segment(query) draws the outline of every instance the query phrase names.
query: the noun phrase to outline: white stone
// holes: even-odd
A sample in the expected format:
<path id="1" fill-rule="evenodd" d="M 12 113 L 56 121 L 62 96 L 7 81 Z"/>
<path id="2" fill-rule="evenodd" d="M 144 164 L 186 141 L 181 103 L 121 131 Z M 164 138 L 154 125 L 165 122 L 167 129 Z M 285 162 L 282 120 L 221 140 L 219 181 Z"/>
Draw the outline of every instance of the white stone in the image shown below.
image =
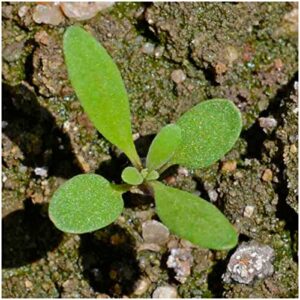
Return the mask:
<path id="1" fill-rule="evenodd" d="M 247 205 L 244 210 L 244 217 L 250 218 L 253 214 L 255 207 L 250 205 Z"/>
<path id="2" fill-rule="evenodd" d="M 152 294 L 152 298 L 177 298 L 178 295 L 177 292 L 176 288 L 171 286 L 162 286 L 157 288 L 156 289 Z"/>

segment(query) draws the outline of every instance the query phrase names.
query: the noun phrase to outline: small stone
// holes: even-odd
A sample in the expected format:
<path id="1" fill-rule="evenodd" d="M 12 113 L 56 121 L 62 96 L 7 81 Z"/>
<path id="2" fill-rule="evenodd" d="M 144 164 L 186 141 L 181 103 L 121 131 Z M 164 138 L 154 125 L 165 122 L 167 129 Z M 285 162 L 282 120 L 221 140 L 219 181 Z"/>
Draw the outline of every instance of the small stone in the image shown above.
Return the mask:
<path id="1" fill-rule="evenodd" d="M 149 55 L 150 55 L 154 52 L 154 48 L 155 48 L 154 44 L 148 42 L 144 44 L 141 49 L 142 53 Z"/>
<path id="2" fill-rule="evenodd" d="M 225 64 L 223 63 L 217 63 L 215 67 L 215 70 L 216 74 L 220 75 L 225 73 L 227 70 L 227 68 Z"/>
<path id="3" fill-rule="evenodd" d="M 134 293 L 136 296 L 140 296 L 144 294 L 148 289 L 151 283 L 148 278 L 143 278 L 139 280 L 135 283 Z"/>
<path id="4" fill-rule="evenodd" d="M 161 245 L 167 242 L 169 237 L 169 229 L 161 223 L 155 220 L 151 220 L 144 222 L 142 225 L 142 235 L 145 242 L 146 243 L 150 243 L 157 244 Z"/>
<path id="5" fill-rule="evenodd" d="M 162 286 L 157 288 L 156 288 L 152 295 L 152 298 L 177 298 L 178 295 L 177 292 L 176 288 L 171 286 Z"/>
<path id="6" fill-rule="evenodd" d="M 263 181 L 268 182 L 272 181 L 273 175 L 273 174 L 271 169 L 267 169 L 263 172 L 262 179 Z"/>
<path id="7" fill-rule="evenodd" d="M 254 211 L 255 207 L 250 205 L 247 205 L 244 210 L 244 217 L 250 218 L 252 215 Z"/>
<path id="8" fill-rule="evenodd" d="M 176 70 L 174 70 L 171 74 L 171 79 L 177 84 L 179 84 L 183 82 L 184 80 L 185 82 L 186 77 L 185 73 L 180 69 Z"/>
<path id="9" fill-rule="evenodd" d="M 38 167 L 34 169 L 34 172 L 37 176 L 46 177 L 48 176 L 48 168 L 46 167 Z"/>
<path id="10" fill-rule="evenodd" d="M 187 169 L 183 167 L 179 167 L 177 171 L 178 175 L 181 175 L 185 177 L 189 176 L 189 172 L 188 169 Z"/>
<path id="11" fill-rule="evenodd" d="M 29 9 L 29 7 L 25 5 L 24 5 L 20 7 L 18 11 L 18 16 L 21 18 L 23 18 L 27 13 Z"/>
<path id="12" fill-rule="evenodd" d="M 218 197 L 218 193 L 214 190 L 209 190 L 208 193 L 209 198 L 211 202 L 213 202 L 217 201 Z"/>
<path id="13" fill-rule="evenodd" d="M 5 173 L 2 173 L 2 181 L 4 184 L 7 180 L 7 177 Z"/>
<path id="14" fill-rule="evenodd" d="M 39 4 L 35 6 L 33 14 L 33 19 L 36 23 L 41 24 L 58 25 L 64 21 L 64 17 L 58 5 L 54 3 L 50 3 L 46 4 Z"/>
<path id="15" fill-rule="evenodd" d="M 272 130 L 277 126 L 277 122 L 274 118 L 270 117 L 262 117 L 260 118 L 259 119 L 259 123 L 260 127 L 264 129 L 265 132 L 267 132 L 267 130 Z"/>
<path id="16" fill-rule="evenodd" d="M 270 247 L 265 245 L 260 244 L 255 241 L 242 243 L 231 257 L 227 267 L 226 273 L 222 276 L 224 282 L 229 283 L 233 281 L 240 283 L 246 284 L 250 284 L 257 278 L 261 279 L 269 276 L 273 274 L 274 268 L 272 264 L 274 260 L 275 254 L 274 250 Z"/>
<path id="17" fill-rule="evenodd" d="M 297 153 L 297 148 L 295 144 L 292 144 L 290 147 L 290 152 L 294 154 L 295 153 Z"/>
<path id="18" fill-rule="evenodd" d="M 98 12 L 107 8 L 113 5 L 115 3 L 113 2 L 64 2 L 60 4 L 60 6 L 65 16 L 69 17 L 68 18 L 80 21 L 90 19 L 97 15 Z"/>
<path id="19" fill-rule="evenodd" d="M 175 279 L 177 280 L 181 283 L 185 283 L 188 277 L 191 273 L 191 266 L 193 262 L 193 258 L 190 249 L 184 248 L 182 249 L 178 248 L 174 248 L 176 249 L 171 249 L 171 253 L 168 258 L 167 263 L 167 267 L 170 268 L 174 269 L 175 274 Z"/>
<path id="20" fill-rule="evenodd" d="M 226 161 L 222 163 L 222 171 L 227 172 L 233 172 L 235 171 L 237 166 L 237 162 L 235 161 Z"/>
<path id="21" fill-rule="evenodd" d="M 159 58 L 163 55 L 164 49 L 164 47 L 160 46 L 159 46 L 155 48 L 154 53 L 155 58 Z"/>
<path id="22" fill-rule="evenodd" d="M 26 279 L 24 283 L 26 288 L 29 289 L 31 289 L 33 286 L 32 282 L 30 280 Z"/>

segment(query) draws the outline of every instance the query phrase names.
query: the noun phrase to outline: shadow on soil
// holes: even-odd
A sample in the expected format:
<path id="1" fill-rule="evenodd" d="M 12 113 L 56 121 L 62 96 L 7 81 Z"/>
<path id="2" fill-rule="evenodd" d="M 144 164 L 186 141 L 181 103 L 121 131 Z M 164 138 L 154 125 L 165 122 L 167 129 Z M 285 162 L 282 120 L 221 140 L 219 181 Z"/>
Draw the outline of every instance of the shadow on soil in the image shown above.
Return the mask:
<path id="1" fill-rule="evenodd" d="M 81 242 L 79 251 L 82 261 L 84 277 L 88 280 L 91 286 L 95 291 L 108 294 L 112 297 L 120 297 L 131 294 L 133 291 L 134 285 L 140 276 L 140 269 L 136 257 L 135 245 L 131 235 L 118 225 L 111 225 L 95 233 L 81 235 Z"/>
<path id="2" fill-rule="evenodd" d="M 15 211 L 8 215 L 2 219 L 2 268 L 16 268 L 35 261 L 45 256 L 47 252 L 52 250 L 58 246 L 62 239 L 63 234 L 55 228 L 53 224 L 47 216 L 47 207 L 38 204 L 34 204 L 28 199 L 24 201 L 24 209 Z"/>
<path id="3" fill-rule="evenodd" d="M 3 119 L 7 124 L 3 131 L 11 140 L 19 146 L 25 158 L 23 164 L 32 168 L 41 167 L 47 167 L 49 175 L 58 177 L 69 178 L 77 174 L 81 173 L 81 171 L 72 150 L 69 138 L 56 124 L 54 118 L 49 111 L 40 105 L 37 100 L 35 93 L 27 85 L 22 84 L 12 87 L 2 84 L 3 98 Z"/>

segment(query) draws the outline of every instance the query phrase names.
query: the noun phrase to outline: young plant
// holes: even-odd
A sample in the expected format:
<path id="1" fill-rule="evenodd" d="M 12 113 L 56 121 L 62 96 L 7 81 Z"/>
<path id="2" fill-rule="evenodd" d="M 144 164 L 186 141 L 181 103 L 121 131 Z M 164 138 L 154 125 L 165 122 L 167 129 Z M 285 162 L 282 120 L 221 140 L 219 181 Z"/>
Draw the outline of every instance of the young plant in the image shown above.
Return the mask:
<path id="1" fill-rule="evenodd" d="M 94 231 L 104 227 L 115 221 L 122 212 L 123 208 L 122 194 L 129 190 L 131 186 L 146 187 L 152 191 L 155 201 L 157 214 L 173 233 L 204 248 L 217 249 L 230 249 L 236 245 L 238 236 L 235 229 L 221 212 L 212 204 L 195 195 L 165 185 L 157 180 L 162 172 L 172 165 L 177 164 L 193 169 L 209 166 L 221 158 L 232 148 L 239 136 L 242 125 L 240 112 L 231 101 L 223 99 L 214 99 L 202 102 L 183 114 L 175 124 L 171 124 L 162 128 L 151 144 L 144 168 L 137 153 L 132 137 L 129 103 L 127 94 L 118 68 L 106 51 L 92 36 L 80 27 L 72 26 L 67 29 L 64 36 L 64 53 L 70 81 L 85 111 L 99 132 L 108 140 L 117 146 L 127 155 L 132 165 L 124 169 L 121 176 L 125 184 L 118 185 L 110 183 L 100 175 L 92 174 L 85 174 L 76 176 L 64 183 L 53 195 L 49 208 L 49 215 L 54 224 L 62 231 L 79 234 Z"/>

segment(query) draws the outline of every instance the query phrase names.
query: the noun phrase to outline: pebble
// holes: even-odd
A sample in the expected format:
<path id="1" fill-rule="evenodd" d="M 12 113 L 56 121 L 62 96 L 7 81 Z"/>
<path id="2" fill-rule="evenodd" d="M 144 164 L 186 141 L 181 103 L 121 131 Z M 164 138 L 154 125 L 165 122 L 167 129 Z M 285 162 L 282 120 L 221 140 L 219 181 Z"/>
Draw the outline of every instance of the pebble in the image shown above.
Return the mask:
<path id="1" fill-rule="evenodd" d="M 274 270 L 272 263 L 275 257 L 275 253 L 273 249 L 269 246 L 260 244 L 255 241 L 242 243 L 231 257 L 227 267 L 226 273 L 222 276 L 224 282 L 229 283 L 233 281 L 240 283 L 246 284 L 250 284 L 257 278 L 261 279 L 273 274 Z"/>
<path id="2" fill-rule="evenodd" d="M 31 289 L 33 286 L 32 282 L 30 280 L 26 279 L 24 283 L 26 288 L 29 289 Z"/>
<path id="3" fill-rule="evenodd" d="M 259 118 L 259 123 L 260 127 L 264 129 L 265 132 L 267 132 L 267 130 L 271 130 L 275 128 L 277 126 L 277 122 L 274 118 L 268 117 L 263 117 Z"/>
<path id="4" fill-rule="evenodd" d="M 4 184 L 7 180 L 7 177 L 5 173 L 2 173 L 2 181 Z"/>
<path id="5" fill-rule="evenodd" d="M 177 84 L 179 84 L 186 80 L 186 76 L 184 72 L 180 69 L 176 70 L 174 70 L 171 74 L 171 79 Z"/>
<path id="6" fill-rule="evenodd" d="M 173 248 L 175 249 L 171 249 L 171 253 L 168 258 L 167 263 L 167 267 L 170 268 L 174 269 L 175 274 L 175 279 L 179 281 L 181 283 L 185 283 L 188 277 L 191 273 L 191 266 L 193 262 L 193 257 L 190 250 L 185 248 L 183 249 L 177 248 Z"/>
<path id="7" fill-rule="evenodd" d="M 135 284 L 134 294 L 137 296 L 140 296 L 144 294 L 148 289 L 151 283 L 149 279 L 145 278 L 142 278 L 138 280 Z"/>
<path id="8" fill-rule="evenodd" d="M 222 163 L 222 171 L 227 172 L 231 172 L 235 171 L 237 166 L 237 162 L 235 161 L 226 161 Z"/>
<path id="9" fill-rule="evenodd" d="M 244 214 L 243 212 L 244 217 L 250 218 L 253 214 L 255 207 L 250 205 L 247 205 L 244 210 Z"/>
<path id="10" fill-rule="evenodd" d="M 213 202 L 217 201 L 218 197 L 218 193 L 214 190 L 209 190 L 208 193 L 209 198 L 211 202 Z"/>
<path id="11" fill-rule="evenodd" d="M 20 7 L 18 11 L 18 16 L 21 18 L 23 18 L 27 13 L 29 9 L 29 6 L 24 5 Z"/>
<path id="12" fill-rule="evenodd" d="M 163 286 L 156 288 L 152 295 L 152 298 L 177 298 L 178 294 L 177 293 L 177 289 L 175 287 L 169 286 Z"/>
<path id="13" fill-rule="evenodd" d="M 64 2 L 60 4 L 60 6 L 65 16 L 66 16 L 71 19 L 77 20 L 78 21 L 87 20 L 92 18 L 97 15 L 98 12 L 111 6 L 115 3 L 113 2 Z"/>
<path id="14" fill-rule="evenodd" d="M 264 170 L 262 177 L 262 180 L 266 182 L 268 182 L 272 181 L 273 177 L 273 174 L 271 169 L 268 169 Z"/>
<path id="15" fill-rule="evenodd" d="M 189 176 L 189 172 L 188 169 L 187 169 L 183 167 L 179 167 L 177 171 L 178 175 L 183 175 L 181 176 L 188 177 Z"/>
<path id="16" fill-rule="evenodd" d="M 35 6 L 34 11 L 32 16 L 34 21 L 39 24 L 41 24 L 58 25 L 64 21 L 64 17 L 58 4 L 50 3 L 48 4 L 39 4 Z"/>
<path id="17" fill-rule="evenodd" d="M 163 244 L 167 242 L 169 238 L 169 229 L 161 223 L 155 220 L 151 220 L 144 222 L 142 225 L 142 235 L 144 240 L 146 244 L 159 244 L 159 245 Z"/>
<path id="18" fill-rule="evenodd" d="M 38 167 L 34 169 L 34 172 L 37 176 L 46 177 L 48 176 L 48 171 L 47 167 Z"/>
<path id="19" fill-rule="evenodd" d="M 141 49 L 142 53 L 149 55 L 151 55 L 154 51 L 155 48 L 154 44 L 148 42 L 144 44 Z"/>
<path id="20" fill-rule="evenodd" d="M 154 53 L 155 58 L 159 58 L 163 55 L 164 49 L 164 47 L 160 46 L 159 46 L 155 48 Z"/>

